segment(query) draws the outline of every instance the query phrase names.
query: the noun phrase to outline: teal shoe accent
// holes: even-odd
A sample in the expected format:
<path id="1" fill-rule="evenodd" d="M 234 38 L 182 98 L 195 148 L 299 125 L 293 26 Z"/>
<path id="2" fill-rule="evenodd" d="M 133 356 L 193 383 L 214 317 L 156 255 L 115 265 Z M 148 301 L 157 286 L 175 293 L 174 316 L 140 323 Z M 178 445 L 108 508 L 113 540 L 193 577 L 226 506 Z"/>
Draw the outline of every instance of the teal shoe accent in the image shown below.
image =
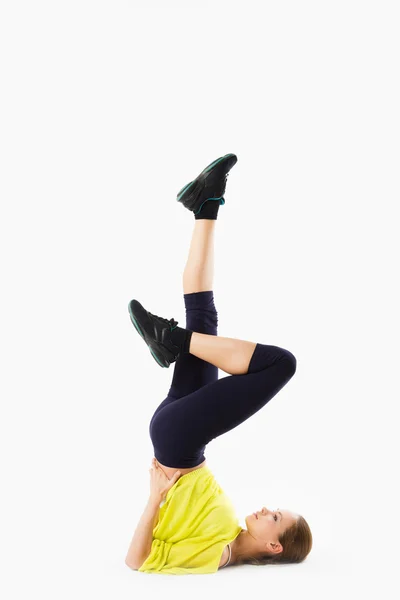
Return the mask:
<path id="1" fill-rule="evenodd" d="M 164 369 L 165 367 L 165 365 L 161 363 L 153 351 L 151 347 L 149 347 L 150 349 L 150 351 L 153 356 L 159 365 L 163 367 Z"/>
<path id="2" fill-rule="evenodd" d="M 213 166 L 217 164 L 228 156 L 231 156 L 232 154 L 233 153 L 228 153 L 228 154 L 218 159 L 217 159 L 207 167 L 206 168 L 202 173 L 207 173 Z"/>
<path id="3" fill-rule="evenodd" d="M 201 205 L 198 211 L 193 214 L 197 215 L 200 212 L 204 204 L 209 200 L 223 200 L 223 202 L 220 202 L 220 206 L 221 205 L 225 204 L 225 201 L 223 197 L 219 198 L 209 198 L 204 201 Z"/>
<path id="4" fill-rule="evenodd" d="M 193 181 L 188 184 L 184 186 L 178 194 L 177 199 L 177 201 L 179 201 L 181 196 L 188 190 L 188 188 L 194 184 L 194 181 Z"/>
<path id="5" fill-rule="evenodd" d="M 205 168 L 196 179 L 202 175 L 207 173 L 209 171 L 217 164 L 228 157 L 229 156 L 233 156 L 233 153 L 229 153 L 219 158 L 214 161 Z M 180 191 L 177 196 L 177 201 L 179 201 L 181 197 L 188 189 L 191 185 L 195 183 L 195 180 L 188 184 L 183 187 Z"/>
<path id="6" fill-rule="evenodd" d="M 132 314 L 129 309 L 131 320 L 134 326 L 143 339 L 145 339 L 143 334 L 139 326 L 134 318 Z"/>

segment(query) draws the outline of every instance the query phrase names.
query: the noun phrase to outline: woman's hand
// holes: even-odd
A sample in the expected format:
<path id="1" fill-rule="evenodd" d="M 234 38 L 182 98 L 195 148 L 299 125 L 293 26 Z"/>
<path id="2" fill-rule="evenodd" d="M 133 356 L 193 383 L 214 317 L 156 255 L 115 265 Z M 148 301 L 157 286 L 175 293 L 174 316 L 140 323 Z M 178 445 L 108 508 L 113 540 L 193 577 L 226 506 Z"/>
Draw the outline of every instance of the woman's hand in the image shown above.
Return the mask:
<path id="1" fill-rule="evenodd" d="M 165 500 L 167 494 L 170 488 L 174 485 L 181 475 L 181 471 L 177 470 L 171 479 L 168 478 L 163 471 L 154 457 L 152 460 L 152 468 L 148 469 L 151 475 L 150 486 L 150 495 L 160 500 L 161 501 Z"/>

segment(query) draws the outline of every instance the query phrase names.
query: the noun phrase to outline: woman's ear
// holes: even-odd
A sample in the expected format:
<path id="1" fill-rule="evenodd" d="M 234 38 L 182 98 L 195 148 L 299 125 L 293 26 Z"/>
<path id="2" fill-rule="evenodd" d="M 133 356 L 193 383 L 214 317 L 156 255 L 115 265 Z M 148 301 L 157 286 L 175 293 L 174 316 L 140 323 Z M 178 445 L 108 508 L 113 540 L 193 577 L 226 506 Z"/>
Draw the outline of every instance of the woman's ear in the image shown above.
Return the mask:
<path id="1" fill-rule="evenodd" d="M 283 548 L 283 546 L 278 542 L 276 543 L 267 543 L 266 551 L 276 554 L 282 552 Z"/>

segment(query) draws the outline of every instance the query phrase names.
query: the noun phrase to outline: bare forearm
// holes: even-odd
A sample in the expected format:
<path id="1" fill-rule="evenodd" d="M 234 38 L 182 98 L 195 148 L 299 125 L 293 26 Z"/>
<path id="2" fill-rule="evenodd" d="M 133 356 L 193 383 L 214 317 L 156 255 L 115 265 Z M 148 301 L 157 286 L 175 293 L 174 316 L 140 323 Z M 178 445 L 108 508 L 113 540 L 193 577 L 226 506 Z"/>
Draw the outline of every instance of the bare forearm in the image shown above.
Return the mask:
<path id="1" fill-rule="evenodd" d="M 143 513 L 138 523 L 129 548 L 125 561 L 128 566 L 134 569 L 138 569 L 150 553 L 153 539 L 153 530 L 158 520 L 160 507 L 161 498 L 150 496 Z"/>

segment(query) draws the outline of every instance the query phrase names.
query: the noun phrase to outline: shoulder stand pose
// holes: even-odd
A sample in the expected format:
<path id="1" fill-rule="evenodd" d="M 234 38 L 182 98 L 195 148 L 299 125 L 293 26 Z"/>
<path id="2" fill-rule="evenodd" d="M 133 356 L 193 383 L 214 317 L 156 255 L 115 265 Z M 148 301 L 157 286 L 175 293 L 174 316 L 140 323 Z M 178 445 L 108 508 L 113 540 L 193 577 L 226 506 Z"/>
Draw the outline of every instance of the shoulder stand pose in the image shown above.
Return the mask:
<path id="1" fill-rule="evenodd" d="M 183 293 L 186 315 L 186 328 L 180 328 L 176 320 L 158 316 L 147 310 L 135 299 L 130 302 L 128 308 L 132 323 L 147 345 L 152 357 L 159 366 L 168 368 L 171 363 L 175 363 L 171 385 L 167 396 L 156 409 L 150 421 L 149 432 L 155 450 L 150 473 L 150 497 L 132 539 L 125 561 L 130 568 L 143 572 L 179 575 L 213 573 L 224 567 L 243 564 L 261 565 L 304 561 L 312 548 L 312 535 L 308 524 L 302 516 L 284 508 L 271 510 L 265 506 L 245 517 L 246 529 L 241 528 L 231 502 L 219 485 L 206 461 L 205 452 L 207 443 L 236 427 L 263 408 L 292 378 L 296 370 L 296 359 L 290 351 L 277 346 L 217 336 L 218 318 L 213 296 L 214 252 L 214 233 L 219 207 L 225 204 L 224 196 L 228 174 L 237 161 L 235 154 L 227 154 L 208 165 L 196 178 L 179 191 L 177 201 L 194 213 L 194 228 L 187 261 L 183 275 Z M 231 376 L 218 379 L 218 368 Z"/>

